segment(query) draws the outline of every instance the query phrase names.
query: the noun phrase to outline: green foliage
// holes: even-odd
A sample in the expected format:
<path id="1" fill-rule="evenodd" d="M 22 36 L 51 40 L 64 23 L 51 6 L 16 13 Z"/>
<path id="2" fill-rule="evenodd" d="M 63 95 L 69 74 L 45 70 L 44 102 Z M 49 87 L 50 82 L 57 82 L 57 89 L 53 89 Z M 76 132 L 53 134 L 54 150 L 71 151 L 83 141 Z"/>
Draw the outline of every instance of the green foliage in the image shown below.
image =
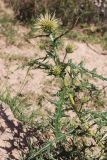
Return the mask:
<path id="1" fill-rule="evenodd" d="M 33 120 L 36 114 L 34 111 L 29 114 L 29 115 L 25 113 L 26 110 L 29 105 L 27 101 L 26 97 L 22 97 L 19 95 L 13 96 L 11 95 L 11 91 L 7 89 L 6 90 L 0 93 L 0 101 L 3 102 L 8 105 L 16 118 L 24 124 L 28 124 L 26 125 L 30 126 L 28 125 L 32 126 L 33 124 Z"/>
<path id="2" fill-rule="evenodd" d="M 4 92 L 0 94 L 0 100 L 5 103 L 8 104 L 16 118 L 21 119 L 19 120 L 23 121 L 23 117 L 24 119 L 22 112 L 23 108 L 24 107 L 20 105 L 23 104 L 23 100 L 22 103 L 18 97 L 14 97 L 13 95 L 13 98 L 8 90 L 7 90 L 5 91 Z"/>
<path id="3" fill-rule="evenodd" d="M 53 76 L 60 80 L 61 84 L 60 84 L 59 88 L 50 101 L 55 107 L 55 112 L 50 115 L 48 121 L 49 121 L 45 127 L 41 132 L 42 135 L 38 137 L 37 133 L 35 136 L 38 140 L 38 144 L 34 141 L 33 143 L 29 143 L 30 145 L 28 154 L 25 159 L 30 160 L 61 160 L 102 160 L 106 159 L 107 135 L 106 136 L 107 128 L 107 119 L 106 117 L 107 113 L 101 110 L 105 109 L 106 103 L 106 92 L 104 88 L 100 89 L 90 81 L 96 78 L 107 81 L 107 78 L 102 77 L 104 76 L 96 74 L 96 68 L 90 71 L 84 67 L 83 62 L 81 62 L 77 65 L 72 62 L 72 60 L 67 58 L 68 50 L 65 50 L 65 54 L 63 59 L 61 61 L 58 51 L 58 40 L 65 34 L 63 33 L 58 37 L 57 32 L 51 28 L 48 32 L 47 40 L 49 38 L 50 45 L 43 47 L 46 53 L 45 57 L 30 60 L 26 65 L 30 67 L 36 69 L 38 68 L 46 71 L 49 76 Z M 70 110 L 71 114 L 68 114 Z M 45 29 L 42 31 L 46 31 Z"/>

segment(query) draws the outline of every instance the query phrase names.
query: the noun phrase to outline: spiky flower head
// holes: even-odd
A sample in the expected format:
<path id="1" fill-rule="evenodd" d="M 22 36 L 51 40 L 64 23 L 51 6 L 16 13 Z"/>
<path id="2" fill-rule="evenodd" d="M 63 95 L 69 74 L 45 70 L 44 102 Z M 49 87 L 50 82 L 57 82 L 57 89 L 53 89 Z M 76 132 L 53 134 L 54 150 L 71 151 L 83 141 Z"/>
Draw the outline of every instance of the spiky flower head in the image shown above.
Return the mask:
<path id="1" fill-rule="evenodd" d="M 41 14 L 39 18 L 37 20 L 36 27 L 35 25 L 36 28 L 41 30 L 42 32 L 51 33 L 55 32 L 58 28 L 59 24 L 58 26 L 58 21 L 55 17 L 55 14 L 52 15 L 47 12 L 45 15 L 43 15 Z"/>
<path id="2" fill-rule="evenodd" d="M 60 65 L 56 65 L 54 66 L 53 66 L 51 71 L 53 75 L 58 76 L 60 75 L 62 71 L 62 67 Z"/>

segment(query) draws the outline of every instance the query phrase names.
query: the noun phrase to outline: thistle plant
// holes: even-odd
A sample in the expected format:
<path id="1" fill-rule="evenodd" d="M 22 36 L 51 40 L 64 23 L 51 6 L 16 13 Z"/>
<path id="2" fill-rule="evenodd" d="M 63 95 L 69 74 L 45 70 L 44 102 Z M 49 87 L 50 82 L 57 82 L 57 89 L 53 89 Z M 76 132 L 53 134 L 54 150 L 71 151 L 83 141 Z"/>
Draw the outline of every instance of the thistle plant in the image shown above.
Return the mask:
<path id="1" fill-rule="evenodd" d="M 37 20 L 37 24 L 35 25 L 39 30 L 39 31 L 43 33 L 48 34 L 47 39 L 49 39 L 49 46 L 43 47 L 46 53 L 44 57 L 41 57 L 37 59 L 33 59 L 28 62 L 27 65 L 34 69 L 38 68 L 46 71 L 48 75 L 53 76 L 59 79 L 61 83 L 58 90 L 54 95 L 55 96 L 49 101 L 54 104 L 55 108 L 55 112 L 50 116 L 49 121 L 46 127 L 41 133 L 45 135 L 45 133 L 49 134 L 51 130 L 52 136 L 47 138 L 45 136 L 44 139 L 38 148 L 34 145 L 33 145 L 28 154 L 26 160 L 38 160 L 42 159 L 43 160 L 47 159 L 54 160 L 103 160 L 107 158 L 106 152 L 107 138 L 107 117 L 106 119 L 107 112 L 101 110 L 105 110 L 106 102 L 106 93 L 105 88 L 100 88 L 91 82 L 96 78 L 107 81 L 107 78 L 97 74 L 95 68 L 91 71 L 85 68 L 82 61 L 78 65 L 73 63 L 72 60 L 67 58 L 67 55 L 73 52 L 73 48 L 72 45 L 67 45 L 65 51 L 65 56 L 61 60 L 58 52 L 58 42 L 64 33 L 58 36 L 58 21 L 55 17 L 55 15 L 51 16 L 48 12 L 46 15 L 41 15 Z M 69 115 L 69 111 L 72 113 Z"/>
<path id="2" fill-rule="evenodd" d="M 43 32 L 48 33 L 49 33 L 49 34 L 54 32 L 58 29 L 59 23 L 58 25 L 58 21 L 59 20 L 55 19 L 55 14 L 54 14 L 51 16 L 48 12 L 44 15 L 41 14 L 39 18 L 38 17 L 37 22 L 35 26 L 35 27 Z"/>

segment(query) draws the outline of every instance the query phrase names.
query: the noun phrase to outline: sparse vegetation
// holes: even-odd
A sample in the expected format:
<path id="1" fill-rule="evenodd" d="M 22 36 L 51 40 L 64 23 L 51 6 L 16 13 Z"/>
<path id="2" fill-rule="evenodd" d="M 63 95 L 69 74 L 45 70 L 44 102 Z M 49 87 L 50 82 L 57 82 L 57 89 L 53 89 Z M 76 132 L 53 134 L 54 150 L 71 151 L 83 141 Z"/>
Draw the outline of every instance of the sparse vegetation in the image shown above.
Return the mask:
<path id="1" fill-rule="evenodd" d="M 72 31 L 66 36 L 69 38 L 73 40 L 80 41 L 80 42 L 84 42 L 88 43 L 86 42 L 93 44 L 101 44 L 101 45 L 105 50 L 107 48 L 107 44 L 106 41 L 107 43 L 106 36 L 106 31 L 105 33 L 102 37 L 102 35 L 97 33 L 89 34 L 85 33 L 80 30 L 79 32 L 78 28 L 76 31 L 76 29 Z"/>
<path id="2" fill-rule="evenodd" d="M 10 17 L 8 15 L 4 14 L 1 18 L 0 16 L 0 33 L 4 35 L 6 38 L 7 45 L 8 44 L 13 44 L 15 41 L 15 39 L 17 32 L 14 26 L 15 22 L 15 20 L 14 20 Z"/>
<path id="3" fill-rule="evenodd" d="M 107 32 L 105 32 L 103 36 L 102 42 L 103 44 L 103 46 L 106 50 L 107 48 Z"/>

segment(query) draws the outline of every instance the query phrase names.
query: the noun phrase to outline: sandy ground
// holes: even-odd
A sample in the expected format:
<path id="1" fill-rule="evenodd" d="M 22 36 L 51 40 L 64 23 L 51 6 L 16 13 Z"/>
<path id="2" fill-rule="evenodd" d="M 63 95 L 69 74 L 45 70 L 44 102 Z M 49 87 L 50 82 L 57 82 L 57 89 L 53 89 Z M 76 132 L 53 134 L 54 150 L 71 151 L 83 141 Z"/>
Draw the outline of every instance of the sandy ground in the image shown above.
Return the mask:
<path id="1" fill-rule="evenodd" d="M 21 91 L 24 94 L 29 93 L 35 97 L 39 96 L 37 95 L 42 95 L 48 87 L 50 80 L 48 76 L 43 71 L 39 70 L 31 70 L 28 75 L 26 79 L 25 79 L 27 71 L 26 67 L 25 69 L 17 68 L 22 65 L 21 64 L 27 60 L 32 57 L 40 56 L 41 52 L 36 46 L 38 46 L 38 42 L 33 40 L 29 43 L 23 40 L 23 41 L 18 37 L 17 43 L 15 44 L 8 44 L 7 46 L 6 39 L 1 33 L 0 35 L 0 83 L 1 83 L 0 87 L 0 91 L 1 93 L 3 89 L 7 88 L 14 94 Z M 0 160 L 14 160 L 19 159 L 19 155 L 20 151 L 16 154 L 16 150 L 18 150 L 17 145 L 17 143 L 15 147 L 15 140 L 17 141 L 19 137 L 18 137 L 23 131 L 24 130 L 19 130 L 20 123 L 15 119 L 9 108 L 4 105 L 5 104 L 0 103 Z M 102 53 L 104 52 L 100 45 L 93 45 L 87 46 L 87 44 L 83 43 L 73 42 L 69 40 L 65 39 L 65 46 L 69 41 L 69 43 L 73 43 L 75 45 L 76 49 L 72 54 L 69 54 L 68 58 L 72 58 L 74 62 L 79 63 L 81 60 L 84 61 L 86 68 L 90 69 L 97 68 L 98 73 L 103 75 L 107 78 L 107 54 L 103 55 Z M 21 36 L 28 30 L 26 28 L 19 25 L 18 27 L 19 31 L 18 31 Z M 0 12 L 1 16 L 3 11 L 4 13 L 5 8 L 4 4 L 0 2 Z M 106 87 L 107 83 L 107 82 L 102 81 L 99 81 L 96 83 L 100 86 L 105 85 Z M 7 10 L 6 14 L 7 13 L 13 16 L 12 14 L 13 14 L 11 10 Z M 51 88 L 49 88 L 54 90 L 54 83 L 51 83 Z M 24 88 L 23 87 L 23 83 L 25 83 Z M 63 50 L 61 56 L 63 56 Z"/>

